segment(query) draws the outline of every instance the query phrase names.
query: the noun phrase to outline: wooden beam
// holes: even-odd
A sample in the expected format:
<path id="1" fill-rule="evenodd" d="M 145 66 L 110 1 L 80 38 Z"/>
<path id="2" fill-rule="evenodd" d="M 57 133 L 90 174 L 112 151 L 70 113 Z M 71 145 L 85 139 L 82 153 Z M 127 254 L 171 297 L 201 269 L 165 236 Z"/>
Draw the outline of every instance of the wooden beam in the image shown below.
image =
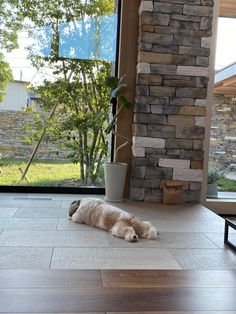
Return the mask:
<path id="1" fill-rule="evenodd" d="M 128 86 L 125 96 L 134 104 L 135 100 L 136 80 L 137 49 L 138 43 L 138 34 L 139 16 L 138 11 L 140 3 L 140 0 L 122 0 L 121 19 L 120 49 L 119 54 L 119 78 L 126 74 L 125 81 Z M 118 117 L 117 129 L 117 133 L 121 134 L 132 140 L 132 132 L 133 114 L 133 110 L 128 111 L 124 110 Z M 129 192 L 130 169 L 131 161 L 131 147 L 128 147 L 120 152 L 119 157 L 119 162 L 124 162 L 129 164 L 127 177 L 124 196 L 128 198 Z M 117 137 L 115 144 L 115 149 L 125 141 Z"/>

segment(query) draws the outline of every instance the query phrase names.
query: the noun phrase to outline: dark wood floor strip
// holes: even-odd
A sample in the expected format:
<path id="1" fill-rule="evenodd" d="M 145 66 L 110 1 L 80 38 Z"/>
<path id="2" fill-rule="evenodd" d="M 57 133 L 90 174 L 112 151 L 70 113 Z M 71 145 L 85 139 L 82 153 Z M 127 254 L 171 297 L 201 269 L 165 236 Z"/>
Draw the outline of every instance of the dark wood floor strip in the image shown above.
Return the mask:
<path id="1" fill-rule="evenodd" d="M 140 287 L 144 288 L 145 287 L 150 288 L 157 287 L 236 287 L 236 271 L 224 270 L 220 271 L 216 270 L 210 270 L 205 271 L 199 270 L 191 270 L 187 271 L 177 270 L 101 270 L 102 280 L 104 287 Z"/>
<path id="2" fill-rule="evenodd" d="M 67 287 L 101 287 L 102 284 L 100 270 L 53 270 L 47 271 L 25 270 L 0 270 L 0 288 L 39 288 L 46 287 L 44 288 Z"/>
<path id="3" fill-rule="evenodd" d="M 157 311 L 153 312 L 108 312 L 105 314 L 236 314 L 236 311 L 170 311 Z"/>
<path id="4" fill-rule="evenodd" d="M 97 314 L 236 314 L 236 271 L 171 271 L 163 270 L 157 271 L 145 270 L 75 270 L 35 271 L 24 270 L 20 271 L 2 270 L 0 274 L 0 313 L 35 313 L 40 314 L 44 313 Z"/>
<path id="5" fill-rule="evenodd" d="M 168 288 L 144 289 L 136 288 L 132 289 L 104 288 L 85 288 L 63 289 L 0 289 L 0 313 L 7 313 L 17 312 L 30 313 L 54 313 L 93 312 L 117 312 L 158 311 L 236 311 L 236 288 Z"/>
<path id="6" fill-rule="evenodd" d="M 88 313 L 84 312 L 78 312 L 68 313 L 71 314 L 236 314 L 236 311 L 170 311 L 148 311 L 150 312 L 145 311 L 147 312 L 92 312 Z M 33 313 L 36 314 L 56 314 L 51 312 L 52 313 Z M 67 313 L 63 313 L 61 312 L 57 314 L 69 314 Z M 20 314 L 18 313 L 10 313 L 13 314 Z M 23 314 L 27 314 L 25 313 L 20 313 Z"/>

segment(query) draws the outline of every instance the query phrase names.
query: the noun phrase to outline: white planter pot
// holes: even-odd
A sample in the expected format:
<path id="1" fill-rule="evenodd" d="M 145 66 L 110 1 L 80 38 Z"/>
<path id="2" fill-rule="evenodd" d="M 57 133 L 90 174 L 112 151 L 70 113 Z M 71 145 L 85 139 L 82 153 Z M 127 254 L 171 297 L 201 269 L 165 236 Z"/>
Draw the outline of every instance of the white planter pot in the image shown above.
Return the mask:
<path id="1" fill-rule="evenodd" d="M 218 198 L 218 193 L 217 186 L 214 182 L 213 184 L 208 184 L 207 187 L 207 197 L 210 198 Z"/>
<path id="2" fill-rule="evenodd" d="M 119 202 L 123 200 L 123 196 L 126 177 L 128 164 L 124 163 L 106 163 L 105 168 L 105 187 L 106 193 L 105 198 L 107 201 L 114 202 Z"/>

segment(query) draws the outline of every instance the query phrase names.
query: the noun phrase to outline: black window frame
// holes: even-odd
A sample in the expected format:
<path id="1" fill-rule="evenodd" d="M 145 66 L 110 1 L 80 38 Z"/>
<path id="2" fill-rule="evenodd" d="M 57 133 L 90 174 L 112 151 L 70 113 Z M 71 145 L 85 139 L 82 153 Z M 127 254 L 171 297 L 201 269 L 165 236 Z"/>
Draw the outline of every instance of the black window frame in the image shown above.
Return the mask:
<path id="1" fill-rule="evenodd" d="M 98 187 L 94 186 L 88 187 L 84 186 L 78 187 L 70 187 L 40 186 L 30 186 L 0 185 L 0 194 L 5 192 L 10 193 L 42 193 L 49 194 L 47 193 L 54 194 L 90 194 L 105 195 L 105 187 Z M 117 0 L 118 5 L 117 12 L 118 16 L 117 23 L 117 34 L 116 49 L 115 72 L 116 77 L 118 74 L 119 60 L 120 38 L 121 13 L 121 0 Z M 111 141 L 111 145 L 110 160 L 113 161 L 114 157 L 114 135 L 112 135 Z M 113 116 L 116 112 L 116 107 L 114 104 L 111 109 Z"/>

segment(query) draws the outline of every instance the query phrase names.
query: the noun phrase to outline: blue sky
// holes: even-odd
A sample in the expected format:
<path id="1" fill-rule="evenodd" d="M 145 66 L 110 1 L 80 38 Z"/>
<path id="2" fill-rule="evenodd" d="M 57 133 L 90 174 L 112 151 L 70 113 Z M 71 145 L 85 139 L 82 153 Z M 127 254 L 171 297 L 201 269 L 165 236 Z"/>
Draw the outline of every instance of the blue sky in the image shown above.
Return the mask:
<path id="1" fill-rule="evenodd" d="M 236 26 L 236 19 L 234 18 L 219 18 L 218 21 L 218 29 L 217 40 L 216 57 L 215 68 L 218 69 L 230 64 L 236 62 L 236 38 L 235 34 Z"/>
<path id="2" fill-rule="evenodd" d="M 47 68 L 40 71 L 38 71 L 32 67 L 29 60 L 27 60 L 27 52 L 25 48 L 29 43 L 29 39 L 26 32 L 21 32 L 19 35 L 19 48 L 6 55 L 6 60 L 10 63 L 15 79 L 18 80 L 22 77 L 23 80 L 28 81 L 34 83 L 40 82 L 44 77 L 50 79 L 51 75 Z M 216 69 L 219 69 L 228 65 L 236 61 L 236 37 L 234 34 L 234 30 L 236 30 L 236 19 L 230 18 L 218 18 L 218 27 L 217 44 L 215 66 Z"/>

